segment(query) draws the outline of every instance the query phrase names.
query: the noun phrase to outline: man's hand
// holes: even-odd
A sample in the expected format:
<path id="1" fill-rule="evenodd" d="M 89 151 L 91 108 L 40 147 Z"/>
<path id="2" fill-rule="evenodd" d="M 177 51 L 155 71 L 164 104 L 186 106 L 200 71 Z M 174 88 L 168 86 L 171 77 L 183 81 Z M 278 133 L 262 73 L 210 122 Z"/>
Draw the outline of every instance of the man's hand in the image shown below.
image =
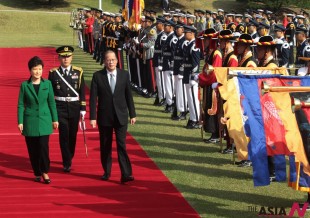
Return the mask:
<path id="1" fill-rule="evenodd" d="M 96 120 L 90 120 L 90 124 L 92 127 L 93 128 L 97 127 L 96 126 Z"/>
<path id="2" fill-rule="evenodd" d="M 131 118 L 130 120 L 130 124 L 133 125 L 135 124 L 136 120 L 136 118 Z"/>

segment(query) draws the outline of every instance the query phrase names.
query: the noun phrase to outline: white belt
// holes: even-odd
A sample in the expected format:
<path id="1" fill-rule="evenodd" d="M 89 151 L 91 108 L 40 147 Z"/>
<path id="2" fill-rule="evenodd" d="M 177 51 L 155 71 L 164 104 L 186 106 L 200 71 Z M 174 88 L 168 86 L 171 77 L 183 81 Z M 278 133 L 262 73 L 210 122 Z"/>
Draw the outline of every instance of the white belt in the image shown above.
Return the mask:
<path id="1" fill-rule="evenodd" d="M 71 102 L 75 101 L 79 101 L 79 97 L 61 97 L 55 96 L 55 100 L 62 101 Z"/>
<path id="2" fill-rule="evenodd" d="M 174 56 L 174 60 L 183 60 L 183 57 L 178 56 Z"/>

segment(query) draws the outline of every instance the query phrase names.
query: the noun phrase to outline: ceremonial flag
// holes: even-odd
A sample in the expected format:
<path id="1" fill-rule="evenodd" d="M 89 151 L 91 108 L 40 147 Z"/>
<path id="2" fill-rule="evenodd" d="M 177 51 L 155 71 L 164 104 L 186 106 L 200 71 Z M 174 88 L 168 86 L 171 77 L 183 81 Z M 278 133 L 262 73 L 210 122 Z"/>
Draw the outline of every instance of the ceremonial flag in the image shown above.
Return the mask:
<path id="1" fill-rule="evenodd" d="M 142 15 L 142 12 L 144 8 L 144 0 L 123 0 L 122 5 L 122 14 L 125 20 L 128 21 L 128 27 L 131 29 L 137 30 L 137 25 L 140 24 L 140 20 Z"/>
<path id="2" fill-rule="evenodd" d="M 242 100 L 241 104 L 244 110 L 244 115 L 248 117 L 245 123 L 245 132 L 250 138 L 250 142 L 248 146 L 249 155 L 253 165 L 253 177 L 255 186 L 269 185 L 269 172 L 267 156 L 273 156 L 277 181 L 282 181 L 286 180 L 285 159 L 284 155 L 294 154 L 296 159 L 303 164 L 305 172 L 309 172 L 309 164 L 303 148 L 303 145 L 295 117 L 291 109 L 291 99 L 288 92 L 273 92 L 262 94 L 262 83 L 265 82 L 270 86 L 299 86 L 307 83 L 301 78 L 289 77 L 285 77 L 278 75 L 264 75 L 248 76 L 239 74 L 238 78 Z M 310 81 L 310 77 L 305 79 Z"/>
<path id="3" fill-rule="evenodd" d="M 129 21 L 129 20 L 132 15 L 133 10 L 133 6 L 134 0 L 123 0 L 122 5 L 122 16 L 124 17 L 125 21 Z"/>

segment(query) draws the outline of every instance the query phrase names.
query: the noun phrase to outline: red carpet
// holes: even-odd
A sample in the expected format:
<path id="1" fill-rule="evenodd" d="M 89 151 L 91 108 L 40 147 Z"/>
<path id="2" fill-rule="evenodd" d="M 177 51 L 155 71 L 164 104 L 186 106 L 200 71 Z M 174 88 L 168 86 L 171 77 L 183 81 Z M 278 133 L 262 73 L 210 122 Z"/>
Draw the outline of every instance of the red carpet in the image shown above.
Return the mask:
<path id="1" fill-rule="evenodd" d="M 32 48 L 10 49 L 0 49 L 0 76 L 0 149 L 0 217 L 16 217 L 20 218 L 37 217 L 78 218 L 103 217 L 157 217 L 161 218 L 168 217 L 200 217 L 193 208 L 189 205 L 178 191 L 169 181 L 146 154 L 136 141 L 128 133 L 128 152 L 132 162 L 135 181 L 125 185 L 120 185 L 120 171 L 117 162 L 115 148 L 113 154 L 113 166 L 111 180 L 107 182 L 101 181 L 100 177 L 103 173 L 99 157 L 99 139 L 97 130 L 91 130 L 87 131 L 87 141 L 89 157 L 85 158 L 85 153 L 82 135 L 79 131 L 76 155 L 73 161 L 72 170 L 70 174 L 63 173 L 57 132 L 50 137 L 50 147 L 51 169 L 49 175 L 52 181 L 50 185 L 41 184 L 33 182 L 33 176 L 24 139 L 17 130 L 17 101 L 20 83 L 29 77 L 29 72 L 27 68 L 27 63 L 30 58 L 36 55 L 42 58 L 45 64 L 43 76 L 46 79 L 49 69 L 57 65 L 57 58 L 53 48 Z M 87 128 L 90 122 L 87 120 Z"/>

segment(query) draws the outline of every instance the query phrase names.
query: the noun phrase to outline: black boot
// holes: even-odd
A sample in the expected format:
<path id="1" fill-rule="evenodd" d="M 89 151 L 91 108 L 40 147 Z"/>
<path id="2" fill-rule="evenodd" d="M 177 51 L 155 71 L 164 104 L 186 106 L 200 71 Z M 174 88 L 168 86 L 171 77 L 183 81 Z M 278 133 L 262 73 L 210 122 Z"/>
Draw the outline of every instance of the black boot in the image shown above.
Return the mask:
<path id="1" fill-rule="evenodd" d="M 153 104 L 154 106 L 158 106 L 159 102 L 159 99 L 157 95 Z"/>
<path id="2" fill-rule="evenodd" d="M 178 120 L 177 117 L 178 119 L 177 109 L 175 106 L 172 114 L 171 117 L 172 120 Z"/>

